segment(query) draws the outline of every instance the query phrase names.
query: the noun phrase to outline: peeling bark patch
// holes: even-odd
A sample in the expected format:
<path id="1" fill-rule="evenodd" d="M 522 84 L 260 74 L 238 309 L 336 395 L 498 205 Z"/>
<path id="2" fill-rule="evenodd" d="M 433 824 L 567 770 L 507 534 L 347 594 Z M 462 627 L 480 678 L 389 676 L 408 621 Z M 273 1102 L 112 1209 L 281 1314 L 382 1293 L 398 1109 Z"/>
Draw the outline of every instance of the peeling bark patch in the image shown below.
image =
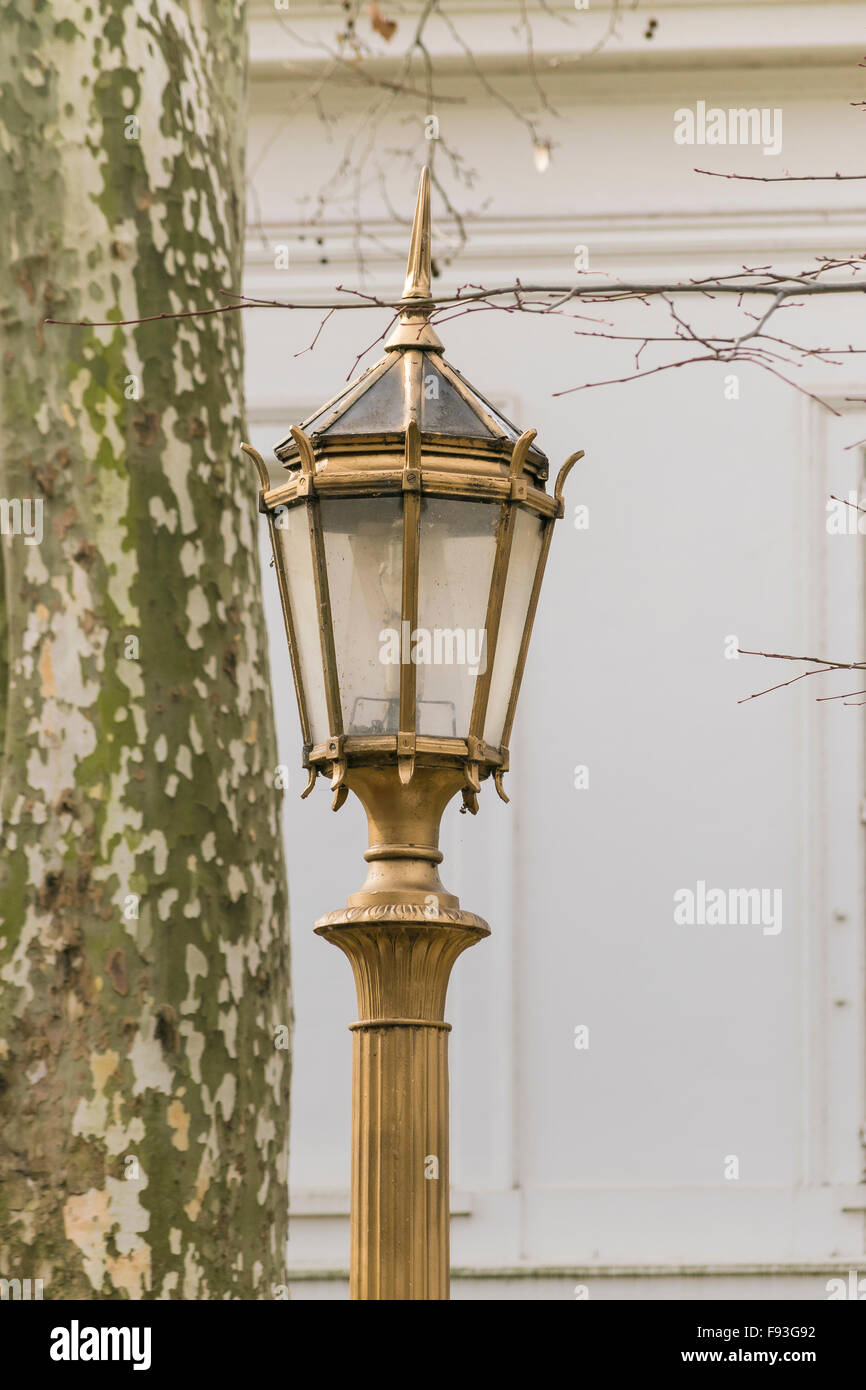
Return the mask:
<path id="1" fill-rule="evenodd" d="M 132 421 L 138 444 L 145 446 L 153 445 L 159 438 L 161 418 L 157 411 L 147 411 Z"/>
<path id="2" fill-rule="evenodd" d="M 85 1272 L 94 1290 L 101 1290 L 106 1265 L 105 1254 L 106 1237 L 110 1227 L 109 1201 L 107 1192 L 92 1189 L 84 1195 L 70 1197 L 64 1206 L 64 1226 L 67 1239 L 73 1242 L 83 1254 Z"/>
<path id="3" fill-rule="evenodd" d="M 189 1138 L 190 1114 L 183 1109 L 182 1103 L 178 1100 L 173 1100 L 167 1109 L 166 1116 L 168 1123 L 174 1132 L 172 1138 L 172 1145 L 179 1150 L 186 1151 L 189 1147 Z"/>
<path id="4" fill-rule="evenodd" d="M 178 1051 L 177 1013 L 171 1005 L 163 1005 L 157 1011 L 155 1035 L 166 1052 L 174 1053 Z"/>
<path id="5" fill-rule="evenodd" d="M 204 1154 L 195 1182 L 195 1189 L 193 1197 L 184 1209 L 191 1223 L 197 1222 L 205 1195 L 210 1185 L 211 1177 L 211 1162 L 209 1156 Z"/>
<path id="6" fill-rule="evenodd" d="M 109 957 L 106 966 L 106 972 L 114 989 L 119 995 L 124 996 L 128 994 L 129 987 L 126 970 L 126 959 L 122 948 L 116 948 Z"/>
<path id="7" fill-rule="evenodd" d="M 63 1207 L 64 1230 L 67 1238 L 82 1253 L 84 1270 L 93 1289 L 101 1293 L 107 1275 L 113 1288 L 126 1292 L 130 1298 L 141 1298 L 150 1287 L 151 1255 L 149 1247 L 139 1236 L 147 1228 L 149 1219 L 132 1184 L 108 1179 L 108 1190 L 91 1189 L 82 1195 L 70 1197 Z"/>
<path id="8" fill-rule="evenodd" d="M 56 695 L 56 690 L 51 653 L 51 644 L 46 642 L 39 663 L 39 672 L 41 679 L 40 695 L 44 698 Z"/>

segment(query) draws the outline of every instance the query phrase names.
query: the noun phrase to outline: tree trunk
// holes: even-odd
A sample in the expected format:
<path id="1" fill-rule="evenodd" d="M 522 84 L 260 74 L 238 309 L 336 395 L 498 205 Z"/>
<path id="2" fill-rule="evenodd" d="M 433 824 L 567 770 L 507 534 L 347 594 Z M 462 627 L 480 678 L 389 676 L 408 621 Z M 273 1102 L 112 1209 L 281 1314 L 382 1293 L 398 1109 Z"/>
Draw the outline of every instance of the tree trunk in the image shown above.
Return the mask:
<path id="1" fill-rule="evenodd" d="M 241 459 L 243 350 L 239 313 L 104 329 L 50 326 L 43 319 L 124 319 L 218 304 L 218 290 L 240 285 L 246 34 L 241 0 L 0 0 L 0 229 L 9 264 L 2 301 L 2 507 L 14 530 L 17 498 L 42 502 L 43 539 L 27 506 L 31 533 L 3 536 L 6 660 L 0 900 L 0 1277 L 42 1279 L 45 1299 L 284 1297 L 290 1013 L 286 895 L 264 622 L 260 602 L 253 478 Z"/>

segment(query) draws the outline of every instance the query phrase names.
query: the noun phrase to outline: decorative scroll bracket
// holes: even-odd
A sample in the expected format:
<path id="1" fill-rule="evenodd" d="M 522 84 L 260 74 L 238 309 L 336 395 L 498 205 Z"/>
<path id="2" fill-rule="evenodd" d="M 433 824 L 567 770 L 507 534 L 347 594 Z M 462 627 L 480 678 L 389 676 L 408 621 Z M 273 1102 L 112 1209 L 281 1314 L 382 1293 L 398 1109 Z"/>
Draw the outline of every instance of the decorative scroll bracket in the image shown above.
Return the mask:
<path id="1" fill-rule="evenodd" d="M 554 497 L 557 504 L 556 519 L 561 519 L 564 515 L 564 502 L 562 491 L 566 480 L 574 464 L 585 456 L 585 450 L 579 450 L 568 457 L 560 468 L 556 481 L 554 491 Z"/>

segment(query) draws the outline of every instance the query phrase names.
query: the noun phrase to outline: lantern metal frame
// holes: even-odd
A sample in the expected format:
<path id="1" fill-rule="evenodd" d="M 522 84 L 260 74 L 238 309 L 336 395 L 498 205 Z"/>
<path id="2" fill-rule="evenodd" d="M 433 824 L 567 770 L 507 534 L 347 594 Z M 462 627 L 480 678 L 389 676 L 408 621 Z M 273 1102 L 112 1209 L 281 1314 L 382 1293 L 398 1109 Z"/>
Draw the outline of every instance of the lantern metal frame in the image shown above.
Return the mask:
<path id="1" fill-rule="evenodd" d="M 555 521 L 564 515 L 563 486 L 571 468 L 584 454 L 580 450 L 569 456 L 561 467 L 551 496 L 538 471 L 527 466 L 527 456 L 537 431 L 525 431 L 502 462 L 467 437 L 448 438 L 447 451 L 432 453 L 414 418 L 406 422 L 399 465 L 393 454 L 396 441 L 380 435 L 376 449 L 361 457 L 348 439 L 345 453 L 318 454 L 315 442 L 298 425 L 291 430 L 299 459 L 288 481 L 272 487 L 265 462 L 249 444 L 242 447 L 256 464 L 262 485 L 258 505 L 268 520 L 304 742 L 303 765 L 309 772 L 303 797 L 308 796 L 320 771 L 330 774 L 335 811 L 344 803 L 347 793 L 346 773 L 351 766 L 396 762 L 403 785 L 411 781 L 416 763 L 462 767 L 464 807 L 475 815 L 481 782 L 492 775 L 498 795 L 508 801 L 501 779 L 509 767 L 509 741 Z M 412 661 L 401 663 L 399 726 L 397 734 L 345 735 L 331 613 L 320 499 L 403 496 L 402 620 L 413 632 L 418 623 L 420 499 L 426 497 L 500 504 L 495 553 L 486 611 L 486 666 L 476 679 L 468 737 L 429 736 L 416 732 L 416 666 Z M 321 636 L 321 654 L 330 732 L 326 741 L 314 744 L 286 572 L 277 533 L 282 510 L 297 506 L 307 508 Z M 522 508 L 538 517 L 544 528 L 500 744 L 485 744 L 483 734 L 517 513 Z M 471 396 L 455 373 L 452 381 L 467 400 Z"/>

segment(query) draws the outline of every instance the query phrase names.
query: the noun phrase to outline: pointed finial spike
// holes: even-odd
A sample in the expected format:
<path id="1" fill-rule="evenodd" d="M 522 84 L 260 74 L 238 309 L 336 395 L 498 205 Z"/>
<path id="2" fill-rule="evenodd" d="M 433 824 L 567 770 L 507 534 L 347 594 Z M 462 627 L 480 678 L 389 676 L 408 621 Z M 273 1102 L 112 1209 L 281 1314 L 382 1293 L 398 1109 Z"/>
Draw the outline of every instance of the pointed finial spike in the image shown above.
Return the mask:
<path id="1" fill-rule="evenodd" d="M 431 237 L 430 176 L 429 167 L 422 168 L 410 244 L 406 277 L 398 322 L 385 344 L 386 351 L 394 351 L 410 348 L 436 352 L 442 352 L 442 344 L 429 321 L 430 316 L 434 309 L 431 299 Z"/>
<path id="2" fill-rule="evenodd" d="M 431 224 L 430 201 L 430 175 L 428 166 L 424 166 L 421 171 L 419 187 L 410 243 L 406 279 L 403 292 L 403 299 L 428 300 L 431 292 Z"/>

